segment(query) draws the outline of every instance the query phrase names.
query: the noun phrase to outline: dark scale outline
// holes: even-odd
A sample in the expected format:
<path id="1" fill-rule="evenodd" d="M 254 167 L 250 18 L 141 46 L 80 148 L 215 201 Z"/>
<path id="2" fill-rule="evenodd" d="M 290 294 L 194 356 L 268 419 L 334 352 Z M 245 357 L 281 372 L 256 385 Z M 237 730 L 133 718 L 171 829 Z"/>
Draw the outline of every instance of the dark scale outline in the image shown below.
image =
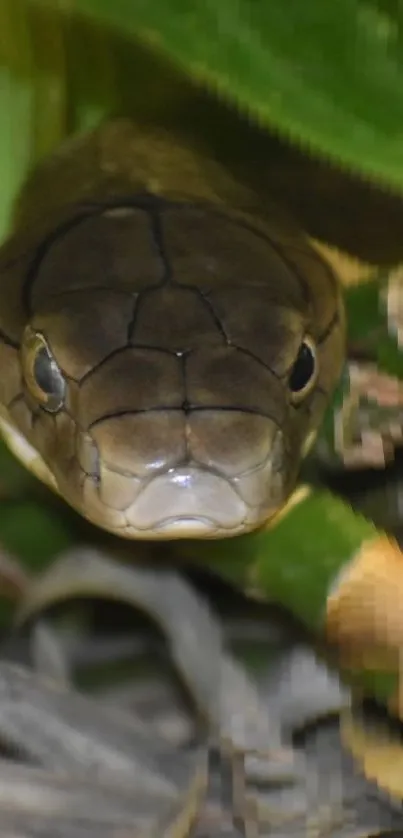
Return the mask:
<path id="1" fill-rule="evenodd" d="M 121 207 L 131 207 L 146 212 L 149 217 L 153 239 L 164 269 L 162 280 L 148 289 L 136 293 L 133 315 L 128 328 L 128 344 L 111 353 L 87 373 L 76 383 L 80 385 L 113 356 L 129 347 L 137 347 L 131 341 L 139 306 L 143 296 L 157 287 L 170 283 L 196 293 L 208 309 L 227 346 L 233 346 L 236 350 L 248 355 L 270 372 L 274 377 L 278 378 L 272 369 L 254 354 L 232 344 L 211 302 L 198 287 L 176 282 L 165 248 L 162 212 L 170 208 L 182 212 L 190 209 L 203 211 L 249 231 L 267 244 L 294 275 L 298 278 L 305 300 L 309 302 L 309 289 L 304 277 L 294 264 L 290 263 L 284 251 L 288 246 L 296 253 L 304 249 L 289 245 L 279 246 L 266 234 L 243 219 L 232 216 L 227 209 L 221 211 L 214 205 L 207 202 L 173 201 L 151 193 L 138 193 L 128 196 L 120 195 L 100 203 L 86 203 L 75 206 L 74 216 L 63 220 L 45 239 L 38 247 L 27 273 L 22 290 L 23 304 L 28 317 L 32 314 L 32 290 L 42 262 L 51 246 L 62 235 L 73 229 L 87 219 L 104 213 L 109 209 Z M 325 341 L 338 321 L 339 315 L 337 310 L 332 319 L 318 339 L 318 345 Z M 313 249 L 312 255 L 322 266 L 332 281 L 333 291 L 337 279 L 330 267 Z M 212 409 L 216 406 L 202 408 L 192 407 L 185 398 L 182 409 L 186 412 L 197 409 Z M 238 407 L 228 409 L 256 413 L 260 412 Z M 16 349 L 20 348 L 4 336 L 4 342 Z M 166 350 L 168 354 L 181 358 L 185 354 Z M 149 346 L 144 348 L 157 350 L 157 347 Z M 185 374 L 185 357 L 182 367 Z M 158 410 L 165 409 L 159 406 Z"/>
<path id="2" fill-rule="evenodd" d="M 105 292 L 114 294 L 118 296 L 124 296 L 131 300 L 138 292 L 133 292 L 119 288 L 111 288 L 111 286 L 105 285 L 93 285 L 95 286 L 81 287 L 73 287 L 66 290 L 57 291 L 48 293 L 48 299 L 53 301 L 62 299 L 71 295 L 91 294 L 94 292 Z"/>
<path id="3" fill-rule="evenodd" d="M 17 351 L 19 351 L 21 346 L 20 342 L 14 340 L 7 335 L 6 334 L 1 328 L 0 331 L 0 339 L 3 343 L 5 345 L 10 347 Z"/>
<path id="4" fill-rule="evenodd" d="M 172 279 L 170 284 L 176 288 L 182 289 L 190 292 L 199 298 L 205 306 L 212 318 L 214 323 L 223 339 L 226 345 L 233 345 L 226 335 L 224 328 L 210 301 L 204 297 L 203 293 L 197 287 L 188 285 L 184 283 L 179 283 Z M 144 297 L 154 292 L 156 288 L 162 287 L 162 285 L 144 289 L 138 292 L 138 299 L 135 314 L 136 316 Z M 133 326 L 130 330 L 129 337 L 129 346 L 140 346 L 141 344 L 131 342 L 135 339 L 134 329 L 137 317 L 135 316 L 132 318 Z M 184 350 L 166 350 L 179 356 L 185 353 L 191 351 L 189 348 Z"/>
<path id="5" fill-rule="evenodd" d="M 134 195 L 127 199 L 118 196 L 114 199 L 99 203 L 86 202 L 68 205 L 65 209 L 74 212 L 68 218 L 64 218 L 54 229 L 50 231 L 38 245 L 29 267 L 22 288 L 22 304 L 28 319 L 33 316 L 32 301 L 32 290 L 42 263 L 52 245 L 61 237 L 89 218 L 102 215 L 109 209 L 127 206 L 141 210 L 152 216 L 151 210 L 159 203 L 159 198 L 148 193 L 142 194 Z M 153 237 L 162 263 L 166 265 L 158 246 L 158 237 L 154 236 L 157 230 L 153 229 Z"/>
<path id="6" fill-rule="evenodd" d="M 79 388 L 89 380 L 95 372 L 96 372 L 117 355 L 124 353 L 133 349 L 150 350 L 150 351 L 168 355 L 172 358 L 178 358 L 178 354 L 175 351 L 159 347 L 148 345 L 134 344 L 125 344 L 124 346 L 120 346 L 113 350 L 106 356 L 97 363 L 92 366 L 79 380 L 71 379 L 75 381 Z"/>
<path id="7" fill-rule="evenodd" d="M 210 202 L 175 201 L 147 192 L 134 193 L 118 195 L 99 203 L 90 201 L 71 206 L 75 215 L 65 219 L 52 231 L 45 238 L 38 247 L 27 274 L 23 287 L 23 302 L 28 316 L 32 315 L 31 300 L 31 289 L 40 266 L 49 248 L 59 237 L 91 216 L 101 215 L 109 209 L 128 206 L 148 212 L 154 225 L 153 230 L 155 242 L 160 256 L 167 270 L 171 270 L 164 250 L 160 224 L 157 220 L 164 209 L 174 209 L 181 212 L 189 209 L 198 210 L 203 210 L 214 216 L 247 230 L 268 244 L 280 259 L 299 280 L 301 285 L 306 302 L 309 302 L 310 294 L 305 278 L 287 258 L 286 253 L 265 233 L 244 219 L 233 217 L 226 207 L 222 211 Z M 321 257 L 313 251 L 317 260 L 326 268 L 326 272 L 336 281 L 333 273 Z M 292 247 L 292 243 L 284 247 Z"/>
<path id="8" fill-rule="evenodd" d="M 146 212 L 149 216 L 154 241 L 159 256 L 165 269 L 161 282 L 152 287 L 157 288 L 169 283 L 196 292 L 209 310 L 223 338 L 228 346 L 233 345 L 226 334 L 224 327 L 211 302 L 199 288 L 175 282 L 174 274 L 165 249 L 163 229 L 162 210 L 171 208 L 181 212 L 189 208 L 202 210 L 248 230 L 269 245 L 280 259 L 299 280 L 306 301 L 309 302 L 309 290 L 304 277 L 287 258 L 281 247 L 277 246 L 270 237 L 244 220 L 228 215 L 228 211 L 220 211 L 213 205 L 207 202 L 172 201 L 150 193 L 137 193 L 126 198 L 122 195 L 100 203 L 86 203 L 77 206 L 74 216 L 65 220 L 52 231 L 38 247 L 22 287 L 23 305 L 29 318 L 32 314 L 31 292 L 40 266 L 52 244 L 62 235 L 91 217 L 104 214 L 108 209 L 127 206 Z M 128 330 L 129 346 L 132 339 L 136 319 L 142 296 L 152 289 L 142 291 L 136 299 L 132 318 Z M 312 254 L 325 270 L 332 283 L 335 292 L 336 278 L 332 270 L 316 251 L 312 250 Z M 323 343 L 338 322 L 339 316 L 337 312 L 318 339 L 318 344 Z M 0 332 L 0 337 L 13 348 L 18 349 L 20 345 L 13 342 Z M 289 247 L 297 253 L 304 250 L 294 246 L 290 243 Z M 275 375 L 271 367 L 260 360 L 261 364 Z"/>
<path id="9" fill-rule="evenodd" d="M 128 332 L 128 338 L 131 346 L 137 345 L 131 341 L 135 340 L 135 327 L 137 316 L 143 300 L 145 296 L 153 291 L 157 288 L 166 285 L 171 285 L 178 288 L 182 288 L 198 296 L 206 307 L 211 315 L 217 328 L 222 336 L 226 344 L 230 346 L 230 342 L 226 334 L 220 319 L 216 313 L 210 301 L 206 298 L 198 287 L 176 282 L 175 277 L 175 272 L 171 264 L 166 251 L 165 242 L 163 217 L 162 213 L 165 206 L 162 207 L 150 213 L 151 223 L 151 227 L 158 252 L 165 268 L 165 274 L 161 283 L 150 288 L 143 289 L 139 292 L 133 317 Z M 188 350 L 184 350 L 179 352 L 175 353 L 179 358 Z"/>
<path id="10" fill-rule="evenodd" d="M 151 224 L 151 230 L 153 234 L 155 244 L 159 255 L 165 269 L 161 282 L 157 287 L 173 282 L 173 274 L 172 267 L 168 258 L 165 248 L 163 225 L 161 218 L 161 212 L 158 207 L 149 213 Z"/>
<path id="11" fill-rule="evenodd" d="M 207 295 L 197 286 L 177 282 L 166 252 L 164 238 L 164 228 L 162 214 L 161 210 L 151 214 L 154 221 L 155 239 L 161 257 L 166 266 L 166 284 L 189 291 L 197 295 L 211 315 L 215 324 L 227 347 L 231 347 L 248 356 L 271 373 L 276 379 L 281 380 L 287 376 L 287 372 L 282 376 L 278 376 L 270 365 L 266 364 L 261 358 L 245 348 L 240 347 L 233 343 L 227 334 L 221 319 L 215 309 L 214 305 Z M 144 296 L 159 286 L 153 286 L 153 289 L 145 289 L 139 293 L 135 309 L 135 313 L 137 314 Z M 129 330 L 130 340 L 135 337 Z M 183 356 L 183 352 L 175 353 L 179 357 Z M 227 215 L 221 214 L 219 216 L 227 219 Z M 304 293 L 306 290 L 306 283 L 303 282 Z M 184 412 L 189 412 L 190 408 L 186 408 Z M 179 209 L 183 209 L 182 203 Z M 248 228 L 252 231 L 255 228 Z M 136 344 L 131 343 L 132 346 Z"/>
<path id="12" fill-rule="evenodd" d="M 18 405 L 19 402 L 24 401 L 25 404 L 25 398 L 24 391 L 20 390 L 8 403 L 6 406 L 7 411 L 10 412 L 13 410 L 14 406 Z"/>
<path id="13" fill-rule="evenodd" d="M 98 445 L 89 432 L 79 427 L 78 422 L 76 424 L 74 439 L 74 443 L 75 457 L 79 467 L 80 471 L 87 475 L 89 477 L 94 476 L 98 479 L 100 479 L 101 458 Z M 90 440 L 90 443 L 95 450 L 96 456 L 96 470 L 93 472 L 88 472 L 83 467 L 80 461 L 79 448 L 81 440 L 82 436 L 86 445 L 86 438 Z M 68 416 L 70 414 L 66 411 Z"/>
<path id="14" fill-rule="evenodd" d="M 317 341 L 317 345 L 319 346 L 326 342 L 326 341 L 340 321 L 340 314 L 338 309 L 337 309 L 328 325 L 318 338 Z"/>
<path id="15" fill-rule="evenodd" d="M 141 296 L 141 292 L 132 295 L 133 303 L 132 312 L 130 320 L 127 327 L 126 340 L 127 347 L 131 346 L 131 336 L 134 330 L 135 330 Z"/>
<path id="16" fill-rule="evenodd" d="M 296 268 L 293 264 L 289 262 L 282 248 L 275 243 L 272 238 L 250 222 L 243 218 L 236 217 L 237 208 L 234 208 L 235 215 L 233 216 L 228 208 L 221 210 L 213 203 L 205 202 L 179 201 L 172 201 L 168 199 L 160 198 L 161 209 L 175 209 L 181 212 L 185 211 L 190 208 L 194 210 L 203 210 L 214 216 L 227 222 L 229 221 L 236 227 L 241 227 L 269 245 L 279 258 L 290 270 L 294 274 L 298 277 L 303 291 L 303 295 L 306 303 L 309 303 L 310 297 L 309 288 L 304 277 Z"/>
<path id="17" fill-rule="evenodd" d="M 337 301 L 340 291 L 340 284 L 337 277 L 330 264 L 312 246 L 304 247 L 302 241 L 300 246 L 288 242 L 282 246 L 273 240 L 269 235 L 245 220 L 231 215 L 231 211 L 219 211 L 213 203 L 205 202 L 174 202 L 161 198 L 161 205 L 183 211 L 189 207 L 196 209 L 204 209 L 217 217 L 230 220 L 233 224 L 247 230 L 268 244 L 292 274 L 298 277 L 303 291 L 303 295 L 306 303 L 310 302 L 310 294 L 309 287 L 303 275 L 287 257 L 287 250 L 308 255 L 321 266 L 330 281 L 335 301 Z M 339 318 L 338 310 L 318 338 L 318 344 L 326 338 Z"/>
<path id="18" fill-rule="evenodd" d="M 326 261 L 318 251 L 313 247 L 304 249 L 291 243 L 286 248 L 295 253 L 302 253 L 313 257 L 313 260 L 319 263 L 327 275 L 331 283 L 334 296 L 336 300 L 339 296 L 340 282 L 330 263 Z"/>
<path id="19" fill-rule="evenodd" d="M 160 200 L 161 206 L 158 213 L 159 217 L 165 208 L 184 211 L 190 207 L 194 209 L 203 209 L 210 214 L 230 222 L 247 230 L 268 244 L 283 263 L 299 280 L 303 293 L 304 299 L 307 305 L 310 301 L 309 287 L 304 277 L 294 264 L 287 259 L 286 252 L 259 229 L 245 221 L 232 216 L 225 212 L 218 211 L 214 204 L 207 203 L 197 203 L 189 201 L 175 202 L 162 198 Z M 171 271 L 170 280 L 175 286 L 195 291 L 202 299 L 208 307 L 227 345 L 233 345 L 227 335 L 221 320 L 217 314 L 209 297 L 209 292 L 205 293 L 196 286 L 189 286 L 185 283 L 176 282 L 174 272 Z M 330 265 L 312 248 L 306 249 L 289 244 L 284 247 L 297 252 L 312 254 L 313 260 L 319 263 L 330 280 L 333 294 L 337 301 L 339 291 L 338 281 Z M 317 340 L 320 345 L 327 337 L 339 320 L 339 312 L 337 310 Z M 161 247 L 161 257 L 169 263 L 164 246 L 163 235 L 163 223 L 160 228 L 161 236 L 159 240 Z M 264 362 L 259 362 L 275 374 Z"/>
<path id="20" fill-rule="evenodd" d="M 194 290 L 202 301 L 214 320 L 216 326 L 222 337 L 227 345 L 231 346 L 232 344 L 226 332 L 223 324 L 220 318 L 215 309 L 213 304 L 203 292 L 200 288 L 193 286 L 189 286 L 183 283 L 174 283 L 178 287 L 182 287 L 188 290 Z"/>
<path id="21" fill-rule="evenodd" d="M 64 220 L 54 229 L 39 243 L 27 272 L 25 279 L 22 286 L 22 304 L 26 314 L 28 322 L 32 318 L 33 314 L 31 297 L 34 284 L 42 263 L 51 247 L 57 240 L 60 237 L 75 227 L 92 214 L 78 207 L 74 216 Z"/>
<path id="22" fill-rule="evenodd" d="M 90 423 L 86 431 L 91 434 L 92 429 L 103 422 L 129 415 L 133 416 L 148 413 L 157 413 L 162 411 L 174 413 L 183 412 L 183 406 L 174 407 L 161 405 L 157 407 L 149 408 L 124 410 L 107 413 L 99 417 Z M 282 431 L 282 427 L 272 415 L 261 410 L 241 406 L 237 405 L 233 406 L 212 404 L 200 406 L 189 403 L 187 410 L 189 412 L 203 412 L 216 410 L 222 412 L 237 412 L 260 416 L 270 420 Z"/>

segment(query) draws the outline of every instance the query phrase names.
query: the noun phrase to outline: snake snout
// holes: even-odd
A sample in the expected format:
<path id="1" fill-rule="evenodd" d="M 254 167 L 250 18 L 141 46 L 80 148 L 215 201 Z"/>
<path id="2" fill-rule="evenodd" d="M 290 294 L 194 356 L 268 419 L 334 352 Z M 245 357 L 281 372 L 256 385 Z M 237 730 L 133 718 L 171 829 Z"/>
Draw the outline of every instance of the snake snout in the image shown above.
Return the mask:
<path id="1" fill-rule="evenodd" d="M 283 432 L 275 421 L 267 417 L 242 411 L 213 409 L 151 412 L 140 417 L 116 417 L 100 423 L 92 432 L 99 456 L 99 472 L 96 480 L 86 479 L 83 500 L 96 523 L 131 538 L 145 538 L 220 537 L 238 534 L 255 528 L 276 512 L 287 497 L 288 483 Z"/>

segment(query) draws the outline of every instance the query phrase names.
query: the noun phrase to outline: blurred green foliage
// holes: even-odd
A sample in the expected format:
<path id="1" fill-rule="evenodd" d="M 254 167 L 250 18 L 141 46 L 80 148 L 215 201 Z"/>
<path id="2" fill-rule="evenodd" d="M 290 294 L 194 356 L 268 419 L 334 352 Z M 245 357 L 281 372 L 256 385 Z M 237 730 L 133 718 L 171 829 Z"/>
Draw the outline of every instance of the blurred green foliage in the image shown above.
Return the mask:
<path id="1" fill-rule="evenodd" d="M 218 110 L 213 103 L 210 118 L 195 84 L 208 89 L 249 116 L 256 124 L 278 130 L 282 135 L 354 170 L 400 190 L 403 185 L 403 70 L 402 33 L 403 7 L 400 0 L 290 0 L 286 3 L 273 0 L 117 0 L 2 0 L 0 7 L 0 102 L 3 115 L 0 134 L 0 172 L 2 187 L 0 203 L 0 236 L 7 228 L 12 199 L 28 167 L 57 144 L 69 131 L 86 128 L 111 111 L 186 122 L 197 130 L 217 121 Z M 223 122 L 221 134 L 230 127 Z"/>
<path id="2" fill-rule="evenodd" d="M 399 188 L 403 186 L 403 65 L 402 38 L 403 8 L 401 0 L 289 0 L 155 0 L 73 0 L 58 3 L 54 0 L 35 0 L 55 8 L 59 6 L 69 10 L 70 16 L 79 12 L 95 21 L 102 21 L 133 38 L 133 43 L 148 43 L 155 51 L 170 57 L 188 75 L 237 105 L 263 126 L 273 126 L 285 135 L 356 170 Z M 140 78 L 132 77 L 132 86 L 147 86 L 148 78 L 145 72 Z"/>

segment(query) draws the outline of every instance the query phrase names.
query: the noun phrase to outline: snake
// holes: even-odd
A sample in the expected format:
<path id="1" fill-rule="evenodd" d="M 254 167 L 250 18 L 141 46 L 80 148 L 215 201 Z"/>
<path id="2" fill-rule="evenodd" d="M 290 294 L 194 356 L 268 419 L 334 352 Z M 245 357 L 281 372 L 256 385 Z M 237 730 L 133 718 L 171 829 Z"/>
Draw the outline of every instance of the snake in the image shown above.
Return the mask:
<path id="1" fill-rule="evenodd" d="M 15 208 L 12 231 L 0 250 L 0 428 L 6 442 L 22 462 L 88 520 L 112 534 L 128 539 L 218 538 L 238 535 L 262 526 L 280 510 L 295 486 L 301 462 L 311 448 L 342 367 L 345 350 L 345 326 L 340 284 L 331 267 L 300 231 L 278 219 L 256 192 L 211 155 L 159 128 L 139 126 L 131 119 L 114 119 L 70 140 L 35 168 L 24 185 Z"/>
<path id="2" fill-rule="evenodd" d="M 295 487 L 302 461 L 313 445 L 332 394 L 341 375 L 345 354 L 345 317 L 340 283 L 331 266 L 298 228 L 211 153 L 160 127 L 139 125 L 132 119 L 111 119 L 85 134 L 69 138 L 54 154 L 37 164 L 23 185 L 14 208 L 11 233 L 0 248 L 0 434 L 19 460 L 87 520 L 109 533 L 130 540 L 214 539 L 239 535 L 263 526 L 281 511 Z M 190 608 L 168 603 L 168 586 L 147 567 L 128 575 L 125 567 L 111 572 L 103 560 L 83 561 L 81 556 L 61 565 L 64 577 L 39 581 L 38 604 L 80 588 L 83 572 L 87 591 L 106 590 L 120 598 L 139 601 L 168 627 L 174 658 L 219 736 L 234 741 L 238 732 L 226 727 L 245 715 L 257 742 L 270 743 L 274 730 L 244 676 L 222 651 L 220 634 L 205 609 L 180 588 Z M 192 773 L 189 789 L 159 831 L 165 835 L 186 835 L 207 777 L 204 763 Z M 202 658 L 197 631 L 191 650 L 188 634 L 200 611 L 204 649 Z M 188 619 L 183 633 L 175 609 Z M 173 575 L 171 588 L 181 584 Z"/>

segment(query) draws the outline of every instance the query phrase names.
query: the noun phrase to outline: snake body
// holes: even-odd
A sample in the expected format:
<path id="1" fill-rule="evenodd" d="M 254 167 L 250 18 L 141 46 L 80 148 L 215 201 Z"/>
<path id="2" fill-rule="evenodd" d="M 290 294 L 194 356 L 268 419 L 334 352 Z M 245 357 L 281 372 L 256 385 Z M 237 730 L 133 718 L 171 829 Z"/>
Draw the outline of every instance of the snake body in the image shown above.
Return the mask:
<path id="1" fill-rule="evenodd" d="M 219 537 L 239 534 L 264 524 L 283 504 L 295 485 L 301 460 L 312 443 L 339 375 L 344 355 L 344 324 L 340 288 L 331 268 L 298 232 L 278 225 L 260 206 L 257 196 L 216 163 L 165 133 L 141 129 L 129 120 L 115 120 L 71 142 L 38 167 L 24 188 L 16 211 L 13 233 L 0 250 L 0 412 L 2 434 L 19 458 L 89 520 L 125 538 Z"/>

